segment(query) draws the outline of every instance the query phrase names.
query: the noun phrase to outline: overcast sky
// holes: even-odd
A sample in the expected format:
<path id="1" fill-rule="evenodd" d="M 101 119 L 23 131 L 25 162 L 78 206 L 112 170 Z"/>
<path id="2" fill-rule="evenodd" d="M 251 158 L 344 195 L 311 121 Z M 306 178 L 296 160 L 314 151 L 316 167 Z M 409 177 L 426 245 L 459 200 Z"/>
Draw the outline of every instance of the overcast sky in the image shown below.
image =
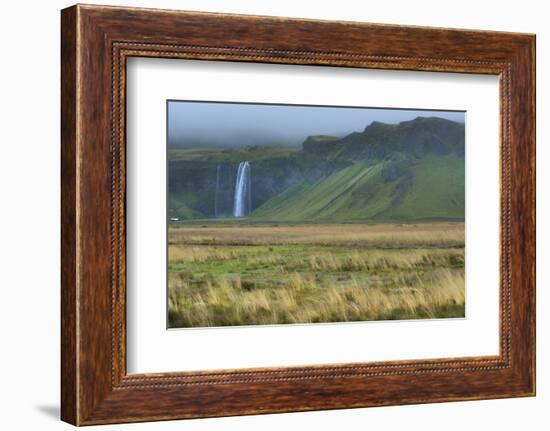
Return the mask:
<path id="1" fill-rule="evenodd" d="M 343 136 L 355 131 L 363 131 L 373 120 L 388 123 L 395 123 L 413 119 L 419 116 L 435 116 L 461 122 L 465 122 L 465 113 L 458 111 L 437 111 L 394 109 L 328 107 L 315 106 L 225 103 L 168 101 L 168 146 L 189 147 L 205 145 L 237 147 L 241 146 L 282 144 L 287 145 L 300 145 L 307 136 L 321 134 Z"/>

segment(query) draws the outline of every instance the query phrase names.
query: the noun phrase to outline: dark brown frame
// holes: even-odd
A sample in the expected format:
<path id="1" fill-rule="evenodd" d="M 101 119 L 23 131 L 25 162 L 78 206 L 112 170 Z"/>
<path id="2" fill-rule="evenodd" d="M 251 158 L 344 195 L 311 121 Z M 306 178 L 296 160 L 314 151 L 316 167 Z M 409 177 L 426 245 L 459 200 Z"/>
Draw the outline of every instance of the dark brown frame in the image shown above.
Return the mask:
<path id="1" fill-rule="evenodd" d="M 77 5 L 62 11 L 61 43 L 62 49 L 62 150 L 62 234 L 61 419 L 76 425 L 360 407 L 535 395 L 535 35 L 459 30 L 172 11 Z M 429 71 L 493 74 L 500 76 L 501 136 L 501 306 L 500 355 L 493 357 L 470 357 L 429 360 L 255 369 L 127 375 L 125 362 L 125 67 L 127 57 L 136 56 Z"/>

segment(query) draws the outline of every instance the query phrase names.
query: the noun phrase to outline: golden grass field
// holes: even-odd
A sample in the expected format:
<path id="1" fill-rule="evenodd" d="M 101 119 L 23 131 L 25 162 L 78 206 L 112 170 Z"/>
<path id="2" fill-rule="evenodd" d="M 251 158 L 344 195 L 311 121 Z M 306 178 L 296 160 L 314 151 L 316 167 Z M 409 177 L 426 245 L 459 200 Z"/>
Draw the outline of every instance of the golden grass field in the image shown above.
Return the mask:
<path id="1" fill-rule="evenodd" d="M 169 227 L 168 309 L 169 327 L 201 327 L 268 324 L 336 322 L 433 318 L 463 317 L 465 301 L 464 274 L 464 223 L 425 223 L 421 224 L 405 224 L 274 225 L 230 224 L 177 225 Z"/>

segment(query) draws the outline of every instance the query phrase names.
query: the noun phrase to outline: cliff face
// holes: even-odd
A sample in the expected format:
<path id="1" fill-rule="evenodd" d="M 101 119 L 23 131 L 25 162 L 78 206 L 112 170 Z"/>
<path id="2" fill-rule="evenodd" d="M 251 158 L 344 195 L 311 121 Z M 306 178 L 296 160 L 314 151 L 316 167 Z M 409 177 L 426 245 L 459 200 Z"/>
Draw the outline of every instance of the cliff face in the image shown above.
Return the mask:
<path id="1" fill-rule="evenodd" d="M 230 157 L 226 157 L 227 161 L 214 157 L 210 153 L 202 160 L 188 160 L 182 159 L 170 160 L 168 169 L 169 217 L 176 217 L 181 219 L 200 218 L 212 218 L 216 216 L 230 216 L 236 175 L 239 162 Z M 263 157 L 254 154 L 262 150 L 250 149 L 239 149 L 239 158 L 251 161 L 252 205 L 253 210 L 293 185 L 302 182 L 313 183 L 350 164 L 325 159 L 314 154 L 306 154 L 301 151 L 294 151 L 284 156 L 269 154 L 271 149 L 267 148 Z"/>

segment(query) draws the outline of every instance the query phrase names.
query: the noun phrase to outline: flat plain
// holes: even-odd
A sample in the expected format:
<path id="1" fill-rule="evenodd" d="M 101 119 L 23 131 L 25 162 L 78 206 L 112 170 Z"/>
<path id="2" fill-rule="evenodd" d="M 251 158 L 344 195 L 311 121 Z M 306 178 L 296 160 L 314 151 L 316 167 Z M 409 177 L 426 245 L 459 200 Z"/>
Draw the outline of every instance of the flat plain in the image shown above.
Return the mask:
<path id="1" fill-rule="evenodd" d="M 464 317 L 465 292 L 464 285 L 464 222 L 442 222 L 397 224 L 392 223 L 292 224 L 277 224 L 240 221 L 197 221 L 170 224 L 168 234 L 168 327 L 211 327 L 268 324 L 301 323 Z"/>

